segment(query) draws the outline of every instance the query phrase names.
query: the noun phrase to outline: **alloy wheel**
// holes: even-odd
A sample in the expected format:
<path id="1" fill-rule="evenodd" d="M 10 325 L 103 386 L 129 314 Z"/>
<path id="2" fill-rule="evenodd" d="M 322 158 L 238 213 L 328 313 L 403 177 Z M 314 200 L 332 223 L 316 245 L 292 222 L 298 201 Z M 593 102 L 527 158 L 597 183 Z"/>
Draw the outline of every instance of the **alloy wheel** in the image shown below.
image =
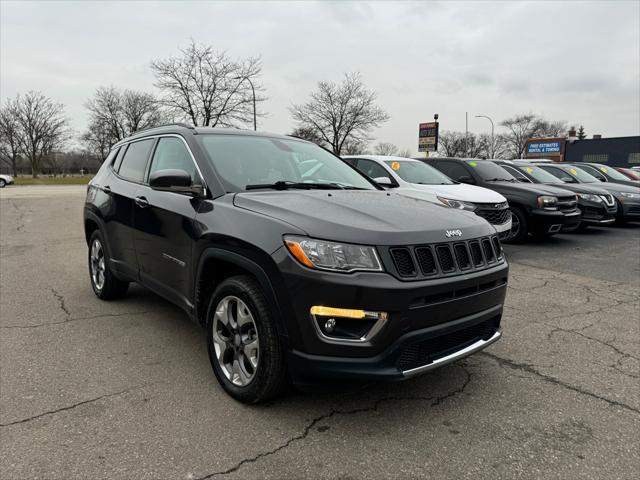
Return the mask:
<path id="1" fill-rule="evenodd" d="M 521 227 L 520 221 L 518 215 L 516 215 L 512 213 L 511 217 L 512 219 L 512 224 L 511 229 L 507 238 L 507 240 L 510 240 L 515 238 L 519 235 Z"/>
<path id="2" fill-rule="evenodd" d="M 213 322 L 212 335 L 216 359 L 220 368 L 227 379 L 237 386 L 247 386 L 253 379 L 257 370 L 259 358 L 259 342 L 256 324 L 253 315 L 244 301 L 235 296 L 227 296 L 220 300 L 215 310 Z"/>
<path id="3" fill-rule="evenodd" d="M 90 264 L 91 275 L 94 286 L 98 290 L 102 290 L 105 282 L 105 259 L 103 246 L 100 241 L 96 238 L 93 242 L 91 247 Z"/>

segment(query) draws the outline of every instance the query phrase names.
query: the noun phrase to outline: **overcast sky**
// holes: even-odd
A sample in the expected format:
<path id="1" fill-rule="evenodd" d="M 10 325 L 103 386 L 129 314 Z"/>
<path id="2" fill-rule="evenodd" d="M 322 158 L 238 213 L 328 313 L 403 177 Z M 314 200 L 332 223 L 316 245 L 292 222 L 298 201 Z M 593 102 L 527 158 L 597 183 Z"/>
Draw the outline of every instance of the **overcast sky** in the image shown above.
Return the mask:
<path id="1" fill-rule="evenodd" d="M 621 136 L 640 134 L 640 1 L 546 2 L 323 2 L 97 2 L 11 2 L 1 1 L 0 90 L 1 99 L 32 89 L 41 91 L 66 105 L 66 112 L 76 130 L 84 130 L 86 115 L 83 104 L 98 86 L 107 85 L 154 91 L 149 60 L 173 55 L 192 38 L 238 57 L 261 55 L 263 60 L 263 80 L 269 100 L 262 107 L 270 115 L 261 121 L 258 129 L 287 134 L 294 126 L 287 108 L 292 102 L 303 102 L 319 80 L 339 80 L 344 72 L 359 71 L 368 87 L 377 92 L 379 104 L 389 112 L 392 120 L 373 133 L 378 141 L 389 141 L 402 148 L 417 150 L 417 124 L 439 113 L 442 130 L 465 130 L 465 111 L 469 111 L 469 131 L 490 132 L 489 121 L 472 117 L 477 114 L 489 115 L 497 122 L 516 113 L 531 112 L 584 127 L 588 135 Z"/>

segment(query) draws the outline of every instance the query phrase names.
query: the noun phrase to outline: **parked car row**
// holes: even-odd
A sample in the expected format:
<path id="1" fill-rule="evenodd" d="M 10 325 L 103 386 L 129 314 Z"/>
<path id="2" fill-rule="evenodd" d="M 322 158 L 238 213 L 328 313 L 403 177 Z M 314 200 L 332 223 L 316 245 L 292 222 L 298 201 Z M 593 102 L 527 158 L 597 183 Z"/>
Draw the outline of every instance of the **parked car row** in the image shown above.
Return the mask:
<path id="1" fill-rule="evenodd" d="M 564 163 L 446 158 L 442 157 L 410 160 L 398 157 L 369 155 L 344 156 L 345 161 L 382 186 L 408 196 L 428 199 L 455 208 L 473 211 L 493 225 L 503 241 L 517 243 L 525 241 L 528 236 L 542 237 L 575 230 L 583 230 L 589 226 L 603 226 L 640 218 L 640 183 L 629 179 L 616 170 L 601 164 L 568 164 Z"/>

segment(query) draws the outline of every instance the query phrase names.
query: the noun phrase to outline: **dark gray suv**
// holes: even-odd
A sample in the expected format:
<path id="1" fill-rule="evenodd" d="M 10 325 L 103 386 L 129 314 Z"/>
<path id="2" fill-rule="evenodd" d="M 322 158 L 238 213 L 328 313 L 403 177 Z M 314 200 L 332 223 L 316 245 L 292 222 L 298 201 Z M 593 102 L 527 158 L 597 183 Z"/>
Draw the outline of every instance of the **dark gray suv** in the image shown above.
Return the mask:
<path id="1" fill-rule="evenodd" d="M 131 281 L 141 284 L 183 308 L 205 330 L 212 367 L 222 387 L 236 399 L 251 403 L 273 398 L 290 380 L 301 385 L 325 381 L 350 383 L 408 378 L 480 350 L 498 339 L 509 268 L 494 229 L 474 214 L 383 191 L 335 155 L 311 143 L 290 137 L 239 131 L 172 125 L 141 132 L 117 144 L 88 187 L 84 217 L 91 285 L 97 297 L 107 300 L 124 296 Z"/>

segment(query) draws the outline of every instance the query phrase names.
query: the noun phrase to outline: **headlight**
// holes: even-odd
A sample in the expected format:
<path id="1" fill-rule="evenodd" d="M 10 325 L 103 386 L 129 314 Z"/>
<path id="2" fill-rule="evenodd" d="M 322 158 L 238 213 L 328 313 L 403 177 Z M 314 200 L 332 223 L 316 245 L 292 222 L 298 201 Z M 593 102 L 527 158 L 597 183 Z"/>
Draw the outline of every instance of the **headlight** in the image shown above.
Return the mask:
<path id="1" fill-rule="evenodd" d="M 640 199 L 640 193 L 633 193 L 625 192 L 621 192 L 621 195 L 627 198 L 638 199 Z"/>
<path id="2" fill-rule="evenodd" d="M 470 211 L 475 211 L 477 207 L 472 203 L 462 201 L 443 197 L 437 196 L 438 200 L 447 206 L 451 208 Z"/>
<path id="3" fill-rule="evenodd" d="M 557 205 L 558 201 L 557 197 L 551 196 L 539 196 L 537 200 L 538 206 L 541 208 L 548 210 L 557 210 Z"/>
<path id="4" fill-rule="evenodd" d="M 584 200 L 589 201 L 600 203 L 602 202 L 602 198 L 600 196 L 592 194 L 584 193 L 577 193 L 578 197 Z"/>
<path id="5" fill-rule="evenodd" d="M 374 247 L 340 243 L 301 237 L 285 236 L 284 241 L 287 248 L 294 257 L 301 263 L 310 268 L 342 272 L 363 271 L 383 271 L 381 263 Z"/>

